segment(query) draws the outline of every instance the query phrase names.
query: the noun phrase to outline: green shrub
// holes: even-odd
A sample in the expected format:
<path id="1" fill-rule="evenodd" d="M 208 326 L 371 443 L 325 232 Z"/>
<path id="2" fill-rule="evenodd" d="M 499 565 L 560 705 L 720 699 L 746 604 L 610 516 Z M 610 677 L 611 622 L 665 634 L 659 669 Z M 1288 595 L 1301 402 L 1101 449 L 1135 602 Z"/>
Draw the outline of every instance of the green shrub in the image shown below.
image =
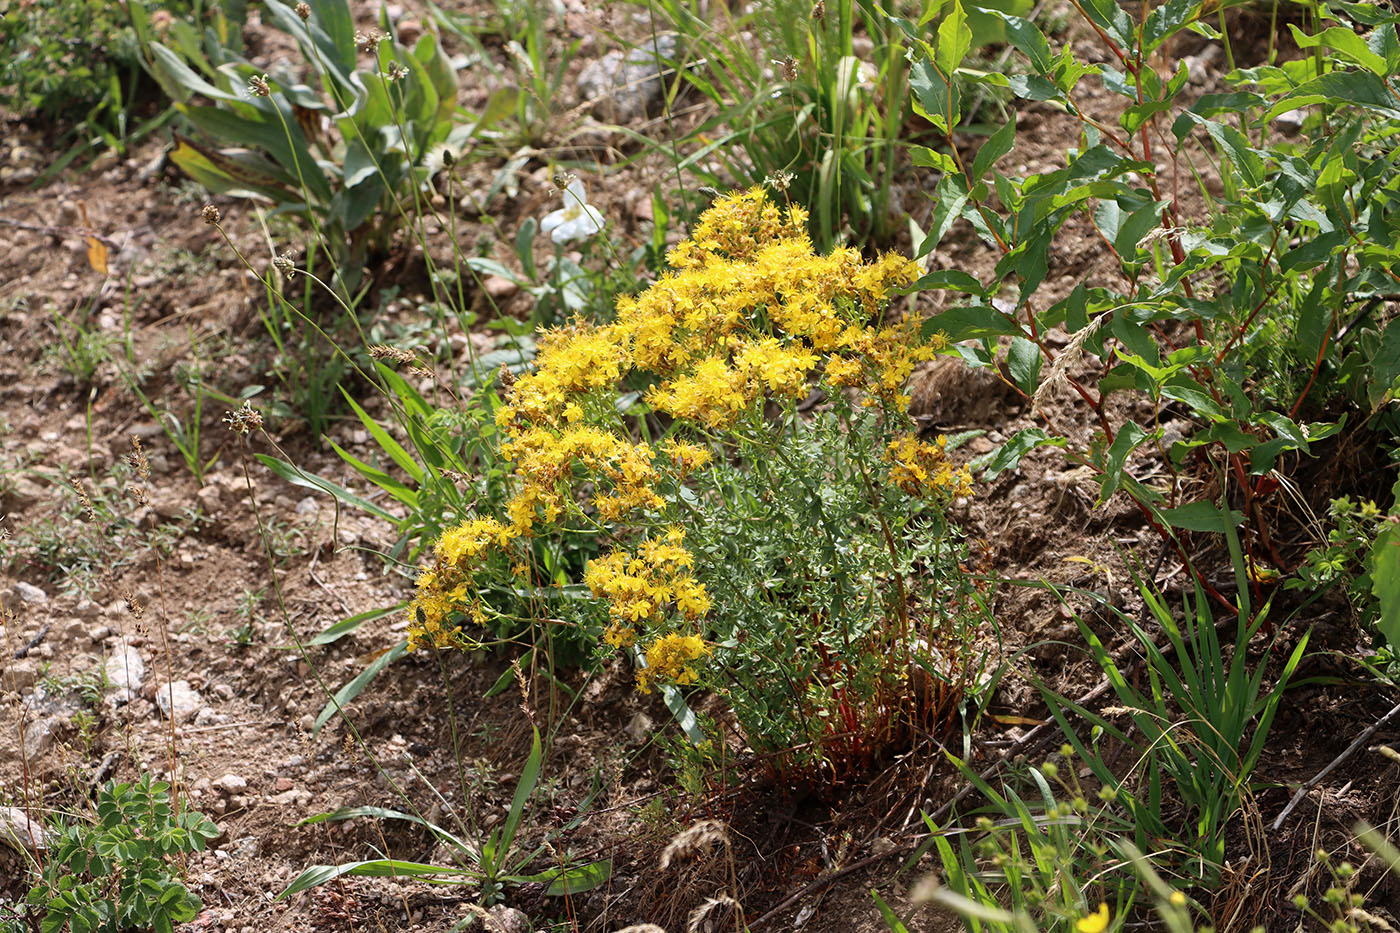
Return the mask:
<path id="1" fill-rule="evenodd" d="M 977 594 L 958 567 L 961 540 L 943 515 L 950 500 L 969 491 L 969 475 L 950 461 L 947 439 L 920 440 L 905 410 L 904 384 L 916 363 L 930 358 L 942 342 L 917 338 L 917 322 L 881 322 L 886 297 L 917 275 L 912 262 L 892 255 L 866 264 L 850 249 L 818 255 L 806 237 L 803 210 L 780 211 L 757 189 L 717 201 L 669 258 L 675 270 L 639 296 L 620 300 L 613 324 L 577 324 L 545 333 L 533 368 L 513 381 L 495 418 L 509 499 L 497 510 L 479 509 L 439 536 L 410 610 L 409 648 L 470 648 L 492 634 L 540 623 L 492 595 L 513 575 L 522 585 L 585 584 L 570 622 L 587 638 L 632 655 L 643 691 L 703 684 L 726 698 L 752 745 L 790 762 L 868 766 L 911 727 L 947 729 L 973 673 L 968 643 L 982 617 Z M 576 535 L 592 535 L 604 550 L 577 578 L 559 574 L 558 553 Z"/>
<path id="2" fill-rule="evenodd" d="M 1388 410 L 1400 377 L 1400 323 L 1377 314 L 1393 292 L 1400 245 L 1400 178 L 1392 141 L 1400 125 L 1394 85 L 1400 54 L 1394 16 L 1358 3 L 1328 8 L 1341 25 L 1293 35 L 1311 57 L 1231 72 L 1229 91 L 1190 99 L 1185 62 L 1165 71 L 1156 63 L 1172 37 L 1188 30 L 1221 39 L 1203 3 L 1161 4 L 1140 23 L 1107 0 L 1076 6 L 1109 54 L 1106 65 L 1083 62 L 1069 47 L 1054 52 L 1033 22 L 1001 14 L 1024 71 L 978 75 L 977 80 L 1028 101 L 1050 102 L 1078 119 L 1079 136 L 1061 168 L 1018 177 L 996 166 L 1016 145 L 1014 122 L 997 129 L 970 161 L 952 144 L 964 117 L 956 74 L 973 41 L 962 6 L 953 0 L 912 70 L 918 110 L 949 139 L 946 151 L 924 150 L 917 158 L 941 170 L 931 228 L 919 251 L 927 255 L 958 223 L 1000 257 L 985 281 L 958 269 L 930 273 L 923 284 L 962 293 L 967 299 L 930 319 L 928 329 L 945 333 L 974 366 L 1003 366 L 1038 413 L 1056 393 L 1077 398 L 1099 430 L 1091 445 L 1070 454 L 1095 472 L 1103 500 L 1122 489 L 1166 539 L 1179 531 L 1215 532 L 1246 523 L 1245 547 L 1255 565 L 1289 566 L 1273 521 L 1281 472 L 1351 422 L 1368 421 L 1393 435 Z M 1114 276 L 1079 285 L 1055 302 L 1041 292 L 1072 221 L 1098 232 L 1109 249 Z M 1168 448 L 1166 481 L 1149 485 L 1128 466 L 1135 454 L 1163 446 L 1168 409 L 1192 417 L 1197 429 Z M 988 464 L 993 476 L 1037 445 L 1068 445 L 1067 433 L 1050 423 L 1018 433 Z M 1123 101 L 1121 115 L 1107 122 L 1079 110 L 1077 88 L 1092 76 Z M 1111 399 L 1118 392 L 1149 400 L 1157 416 L 1144 424 L 1115 415 Z M 1221 491 L 1214 502 L 1192 501 L 1202 473 Z M 1276 117 L 1301 114 L 1301 134 L 1281 133 Z M 1071 335 L 1062 349 L 1046 337 L 1056 327 Z M 1207 166 L 1221 180 L 1218 189 L 1206 181 Z M 1190 208 L 1185 188 L 1203 205 Z M 1229 600 L 1204 584 L 1217 603 Z"/>

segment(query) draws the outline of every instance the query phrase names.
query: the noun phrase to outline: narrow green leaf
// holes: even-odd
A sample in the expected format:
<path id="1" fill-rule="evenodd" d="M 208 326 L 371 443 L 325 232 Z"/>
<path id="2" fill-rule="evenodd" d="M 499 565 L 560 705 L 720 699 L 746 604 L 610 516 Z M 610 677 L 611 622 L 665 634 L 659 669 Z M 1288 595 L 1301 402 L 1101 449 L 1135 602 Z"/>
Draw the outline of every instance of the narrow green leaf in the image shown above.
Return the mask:
<path id="1" fill-rule="evenodd" d="M 255 454 L 258 460 L 280 478 L 287 482 L 297 486 L 328 494 L 337 500 L 353 506 L 379 518 L 398 523 L 398 516 L 335 483 L 315 474 L 307 473 L 290 463 L 264 454 Z"/>
<path id="2" fill-rule="evenodd" d="M 363 690 L 386 666 L 406 654 L 408 641 L 404 640 L 379 654 L 354 678 L 337 691 L 332 700 L 324 706 L 313 725 L 313 737 L 317 735 L 326 722 L 346 705 L 354 700 Z"/>
<path id="3" fill-rule="evenodd" d="M 1214 503 L 1202 501 L 1188 504 L 1180 507 L 1156 510 L 1159 517 L 1171 527 L 1190 531 L 1223 533 L 1239 525 L 1243 520 L 1243 513 L 1235 510 L 1224 512 Z"/>
<path id="4" fill-rule="evenodd" d="M 330 626 L 309 640 L 308 644 L 314 646 L 330 644 L 335 642 L 354 631 L 365 622 L 371 621 L 402 610 L 406 607 L 407 603 L 400 603 L 396 605 L 370 610 L 353 615 Z"/>

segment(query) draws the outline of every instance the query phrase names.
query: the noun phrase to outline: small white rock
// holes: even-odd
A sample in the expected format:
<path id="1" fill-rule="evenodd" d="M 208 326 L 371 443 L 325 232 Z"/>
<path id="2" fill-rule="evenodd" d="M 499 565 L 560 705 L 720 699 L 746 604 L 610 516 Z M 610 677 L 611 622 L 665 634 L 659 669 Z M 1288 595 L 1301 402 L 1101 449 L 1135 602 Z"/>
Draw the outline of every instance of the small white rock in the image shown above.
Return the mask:
<path id="1" fill-rule="evenodd" d="M 14 585 L 13 592 L 18 599 L 26 603 L 37 604 L 46 604 L 49 599 L 48 594 L 40 588 L 32 584 L 20 580 Z"/>
<path id="2" fill-rule="evenodd" d="M 38 822 L 30 820 L 24 810 L 18 807 L 0 807 L 0 841 L 23 850 L 45 850 L 47 846 L 44 830 Z"/>
<path id="3" fill-rule="evenodd" d="M 113 705 L 123 704 L 135 698 L 143 684 L 145 670 L 143 661 L 138 651 L 130 645 L 123 644 L 118 646 L 114 654 L 108 657 L 104 667 L 108 687 L 105 693 L 106 700 Z"/>
<path id="4" fill-rule="evenodd" d="M 248 789 L 248 782 L 241 776 L 230 772 L 215 780 L 214 785 L 226 793 L 230 794 L 243 793 Z"/>
<path id="5" fill-rule="evenodd" d="M 179 680 L 160 687 L 156 692 L 156 702 L 162 714 L 179 722 L 185 722 L 194 718 L 203 707 L 203 700 L 197 691 L 185 680 Z"/>

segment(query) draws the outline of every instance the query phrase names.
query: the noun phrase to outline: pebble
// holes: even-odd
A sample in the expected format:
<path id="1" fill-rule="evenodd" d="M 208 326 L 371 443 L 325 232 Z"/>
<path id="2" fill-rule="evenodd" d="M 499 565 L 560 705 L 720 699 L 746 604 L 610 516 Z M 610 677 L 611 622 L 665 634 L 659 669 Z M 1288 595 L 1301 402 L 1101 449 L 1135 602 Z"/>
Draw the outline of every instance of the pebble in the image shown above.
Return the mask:
<path id="1" fill-rule="evenodd" d="M 204 706 L 203 699 L 187 680 L 178 680 L 166 685 L 162 685 L 156 692 L 156 703 L 162 714 L 179 722 L 185 722 L 195 718 Z"/>
<path id="2" fill-rule="evenodd" d="M 214 514 L 220 510 L 222 503 L 222 490 L 218 485 L 208 484 L 197 491 L 196 498 L 202 510 L 207 514 Z"/>
<path id="3" fill-rule="evenodd" d="M 49 597 L 45 591 L 37 586 L 20 580 L 13 586 L 13 593 L 18 599 L 26 603 L 42 605 L 48 603 Z"/>
<path id="4" fill-rule="evenodd" d="M 135 698 L 143 684 L 145 670 L 144 663 L 138 651 L 129 644 L 122 644 L 105 662 L 104 669 L 108 686 L 104 694 L 106 701 L 113 706 L 126 703 Z"/>
<path id="5" fill-rule="evenodd" d="M 625 728 L 626 735 L 634 742 L 641 743 L 654 731 L 654 721 L 645 713 L 638 710 L 631 719 Z"/>
<path id="6" fill-rule="evenodd" d="M 579 75 L 577 82 L 580 100 L 591 104 L 593 113 L 598 119 L 621 125 L 628 125 L 659 111 L 664 100 L 664 86 L 659 76 L 664 63 L 676 57 L 676 36 L 667 34 L 656 37 L 654 46 L 635 48 L 628 52 L 612 51 L 586 66 Z"/>
<path id="7" fill-rule="evenodd" d="M 234 690 L 229 684 L 216 684 L 212 689 L 214 694 L 221 699 L 226 700 L 231 699 L 234 695 Z"/>
<path id="8" fill-rule="evenodd" d="M 500 275 L 488 275 L 482 282 L 484 291 L 492 298 L 499 299 L 510 297 L 519 291 L 519 284 Z"/>
<path id="9" fill-rule="evenodd" d="M 23 738 L 25 755 L 27 760 L 32 767 L 39 759 L 56 742 L 56 734 L 63 721 L 58 717 L 49 717 L 31 722 L 25 729 Z"/>
<path id="10" fill-rule="evenodd" d="M 231 794 L 242 793 L 248 789 L 248 783 L 246 779 L 239 775 L 232 773 L 227 773 L 222 776 L 213 782 L 214 786 L 226 793 Z"/>
<path id="11" fill-rule="evenodd" d="M 31 821 L 23 809 L 18 807 L 0 807 L 0 841 L 18 848 L 43 850 L 47 848 L 47 842 L 44 830 L 38 821 Z"/>

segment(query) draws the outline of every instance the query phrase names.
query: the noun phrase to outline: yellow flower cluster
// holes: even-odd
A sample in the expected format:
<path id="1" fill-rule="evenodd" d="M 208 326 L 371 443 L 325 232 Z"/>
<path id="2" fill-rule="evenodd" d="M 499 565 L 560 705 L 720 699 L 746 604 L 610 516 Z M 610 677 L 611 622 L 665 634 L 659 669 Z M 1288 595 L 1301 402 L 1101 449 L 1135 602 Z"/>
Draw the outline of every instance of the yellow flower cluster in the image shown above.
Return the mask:
<path id="1" fill-rule="evenodd" d="M 526 534 L 539 516 L 551 522 L 565 506 L 558 483 L 579 467 L 611 488 L 592 503 L 606 519 L 619 520 L 633 510 L 659 508 L 654 492 L 658 471 L 670 472 L 648 445 L 633 445 L 607 430 L 584 431 L 577 426 L 593 412 L 600 419 L 613 417 L 613 395 L 620 380 L 631 376 L 652 382 L 645 398 L 655 410 L 709 430 L 726 429 L 769 397 L 799 399 L 823 364 L 832 386 L 865 390 L 868 404 L 906 405 L 902 389 L 916 363 L 932 358 L 942 341 L 921 339 L 916 323 L 877 328 L 869 322 L 889 290 L 915 281 L 917 264 L 892 253 L 868 264 L 851 248 L 818 255 L 803 231 L 806 218 L 800 208 L 779 209 L 759 188 L 722 198 L 700 218 L 691 238 L 670 252 L 672 271 L 638 296 L 619 299 L 615 323 L 603 327 L 577 324 L 550 332 L 542 339 L 534 370 L 516 381 L 496 420 L 510 438 L 502 452 L 514 462 L 523 486 L 509 517 L 517 530 Z M 682 465 L 687 473 L 701 465 L 689 456 Z"/>
<path id="2" fill-rule="evenodd" d="M 709 654 L 711 650 L 699 636 L 669 633 L 656 640 L 645 649 L 646 667 L 637 671 L 637 686 L 642 693 L 649 693 L 652 682 L 685 685 L 696 683 L 699 674 L 691 664 Z"/>
<path id="3" fill-rule="evenodd" d="M 436 561 L 433 567 L 423 569 L 416 582 L 417 593 L 409 608 L 408 650 L 413 651 L 425 647 L 443 648 L 468 646 L 469 642 L 460 625 L 453 621 L 454 614 L 465 611 L 478 626 L 485 623 L 484 611 L 476 597 L 473 576 L 491 550 L 506 551 L 516 536 L 515 530 L 491 518 L 471 518 L 441 534 L 434 547 Z"/>
<path id="4" fill-rule="evenodd" d="M 913 436 L 906 435 L 895 440 L 888 445 L 885 458 L 890 467 L 890 481 L 900 489 L 911 496 L 926 498 L 943 498 L 969 495 L 971 491 L 972 477 L 967 467 L 955 468 L 947 458 L 946 450 L 947 438 L 941 434 L 931 442 L 924 442 Z"/>
<path id="5" fill-rule="evenodd" d="M 698 620 L 710 610 L 711 602 L 704 585 L 693 577 L 694 557 L 684 546 L 684 530 L 672 526 L 662 538 L 643 541 L 635 553 L 614 551 L 590 562 L 585 574 L 585 582 L 594 596 L 608 602 L 612 622 L 604 637 L 606 642 L 615 647 L 630 647 L 637 639 L 637 624 L 657 621 L 673 608 L 687 620 Z"/>

